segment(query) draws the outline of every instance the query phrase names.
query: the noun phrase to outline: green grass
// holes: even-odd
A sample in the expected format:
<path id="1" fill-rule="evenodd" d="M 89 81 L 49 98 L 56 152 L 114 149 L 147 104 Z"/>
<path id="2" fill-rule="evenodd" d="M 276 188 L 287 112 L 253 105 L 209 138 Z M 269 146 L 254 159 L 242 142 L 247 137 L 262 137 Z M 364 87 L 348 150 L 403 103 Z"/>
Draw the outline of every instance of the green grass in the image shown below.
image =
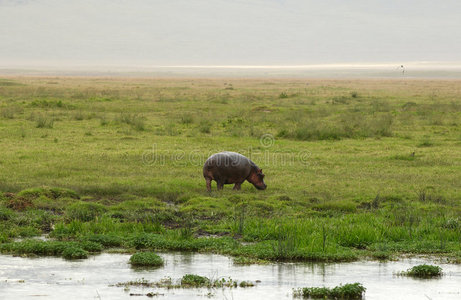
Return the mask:
<path id="1" fill-rule="evenodd" d="M 200 287 L 205 286 L 210 284 L 210 280 L 206 277 L 201 276 L 193 274 L 185 274 L 181 279 L 181 285 L 186 286 L 196 287 Z"/>
<path id="2" fill-rule="evenodd" d="M 194 274 L 187 274 L 178 280 L 174 280 L 170 277 L 166 277 L 156 282 L 151 282 L 143 278 L 134 281 L 124 282 L 117 283 L 115 286 L 128 288 L 132 286 L 147 288 L 165 288 L 169 289 L 178 288 L 206 288 L 210 289 L 221 288 L 236 288 L 238 287 L 243 288 L 252 287 L 256 284 L 250 281 L 243 281 L 239 282 L 234 280 L 231 278 L 226 278 L 210 279 L 210 278 Z"/>
<path id="3" fill-rule="evenodd" d="M 244 80 L 83 78 L 54 78 L 51 86 L 46 78 L 8 78 L 0 81 L 0 245 L 10 245 L 12 253 L 47 254 L 32 247 L 13 249 L 13 239 L 48 234 L 57 244 L 92 242 L 104 249 L 115 247 L 154 250 L 210 251 L 236 256 L 242 261 L 348 261 L 366 257 L 388 259 L 406 253 L 431 254 L 453 257 L 461 252 L 461 182 L 458 177 L 461 172 L 461 110 L 459 81 L 379 80 L 310 80 L 307 87 L 304 80 Z M 206 192 L 202 171 L 203 163 L 209 154 L 223 150 L 237 151 L 249 156 L 264 170 L 267 190 L 259 191 L 246 182 L 237 193 L 227 184 L 222 192 Z M 62 250 L 53 255 L 62 256 Z"/>
<path id="4" fill-rule="evenodd" d="M 101 245 L 91 242 L 84 242 L 80 243 L 76 242 L 41 241 L 35 240 L 24 240 L 26 241 L 0 244 L 0 252 L 5 254 L 26 255 L 51 256 L 60 256 L 69 259 L 76 259 L 87 258 L 89 253 L 96 253 L 101 251 L 102 249 Z"/>
<path id="5" fill-rule="evenodd" d="M 70 205 L 66 210 L 66 214 L 68 218 L 72 220 L 89 221 L 93 220 L 104 213 L 106 209 L 106 207 L 100 204 L 96 203 L 81 202 L 77 202 Z"/>
<path id="6" fill-rule="evenodd" d="M 350 284 L 340 285 L 333 288 L 321 287 L 317 287 L 301 288 L 294 290 L 294 296 L 299 297 L 311 299 L 362 299 L 366 289 L 361 283 L 357 283 Z"/>
<path id="7" fill-rule="evenodd" d="M 88 253 L 86 250 L 76 247 L 69 247 L 65 249 L 64 249 L 62 253 L 62 256 L 67 259 L 84 259 L 88 257 Z"/>
<path id="8" fill-rule="evenodd" d="M 442 268 L 438 266 L 430 265 L 422 264 L 424 265 L 418 265 L 411 268 L 406 271 L 400 273 L 400 276 L 401 275 L 420 278 L 431 278 L 438 277 L 442 276 Z"/>
<path id="9" fill-rule="evenodd" d="M 133 254 L 130 258 L 130 262 L 132 266 L 155 267 L 162 266 L 164 263 L 162 258 L 156 254 L 152 252 L 140 252 Z"/>

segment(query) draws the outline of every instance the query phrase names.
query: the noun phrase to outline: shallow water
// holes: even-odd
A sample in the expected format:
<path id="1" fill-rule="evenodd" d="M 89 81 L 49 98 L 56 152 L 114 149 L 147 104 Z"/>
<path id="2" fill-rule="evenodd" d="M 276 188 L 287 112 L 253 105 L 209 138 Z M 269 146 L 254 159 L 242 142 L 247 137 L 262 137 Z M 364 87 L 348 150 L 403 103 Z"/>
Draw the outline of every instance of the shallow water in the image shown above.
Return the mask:
<path id="1" fill-rule="evenodd" d="M 103 254 L 77 261 L 67 261 L 60 258 L 24 258 L 0 255 L 0 299 L 28 299 L 32 298 L 59 299 L 147 299 L 147 297 L 131 297 L 129 293 L 140 293 L 157 292 L 165 295 L 156 297 L 162 299 L 207 299 L 211 292 L 212 299 L 292 299 L 292 288 L 311 286 L 334 286 L 347 283 L 360 282 L 367 288 L 366 299 L 461 299 L 461 265 L 443 264 L 420 258 L 406 259 L 396 262 L 386 262 L 362 261 L 350 263 L 327 264 L 281 263 L 262 265 L 239 266 L 232 263 L 232 259 L 224 256 L 211 254 L 159 253 L 165 259 L 165 266 L 157 269 L 141 270 L 131 268 L 128 262 L 130 255 L 122 254 Z M 167 290 L 163 289 L 131 287 L 128 292 L 122 287 L 109 286 L 114 284 L 143 278 L 150 281 L 156 281 L 168 276 L 175 280 L 188 273 L 192 273 L 212 278 L 227 277 L 240 281 L 245 280 L 255 281 L 262 280 L 255 287 L 226 289 L 177 289 Z M 395 276 L 395 273 L 423 263 L 433 263 L 442 267 L 445 274 L 441 279 L 424 280 Z"/>

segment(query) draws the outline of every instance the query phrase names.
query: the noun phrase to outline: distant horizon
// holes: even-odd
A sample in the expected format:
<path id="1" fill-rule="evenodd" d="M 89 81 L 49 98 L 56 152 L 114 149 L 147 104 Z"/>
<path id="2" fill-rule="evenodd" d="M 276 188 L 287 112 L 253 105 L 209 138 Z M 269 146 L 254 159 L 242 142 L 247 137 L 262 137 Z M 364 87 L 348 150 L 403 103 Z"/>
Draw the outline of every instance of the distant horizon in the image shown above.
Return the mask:
<path id="1" fill-rule="evenodd" d="M 429 62 L 380 63 L 352 63 L 288 65 L 167 65 L 160 66 L 147 64 L 143 65 L 116 64 L 106 65 L 82 64 L 57 64 L 53 65 L 39 64 L 9 65 L 11 66 L 0 65 L 0 76 L 67 76 L 140 77 L 158 77 L 173 78 L 184 77 L 207 78 L 221 78 L 225 77 L 238 78 L 248 77 L 253 78 L 330 78 L 334 79 L 345 78 L 387 78 L 456 79 L 461 79 L 461 62 Z"/>
<path id="2" fill-rule="evenodd" d="M 138 69 L 155 69 L 159 68 L 186 69 L 190 68 L 193 69 L 227 69 L 225 68 L 234 69 L 335 69 L 364 68 L 368 69 L 397 68 L 402 66 L 405 68 L 426 69 L 430 70 L 435 69 L 439 70 L 448 69 L 461 69 L 461 61 L 408 61 L 406 62 L 365 62 L 333 63 L 290 64 L 183 64 L 161 65 L 145 63 L 146 64 L 124 63 L 118 64 L 114 63 L 98 64 L 85 62 L 81 63 L 62 63 L 58 62 L 52 63 L 43 62 L 9 63 L 11 64 L 0 63 L 0 69 L 28 69 L 32 68 L 55 69 L 86 69 L 91 70 L 101 68 L 115 68 Z"/>

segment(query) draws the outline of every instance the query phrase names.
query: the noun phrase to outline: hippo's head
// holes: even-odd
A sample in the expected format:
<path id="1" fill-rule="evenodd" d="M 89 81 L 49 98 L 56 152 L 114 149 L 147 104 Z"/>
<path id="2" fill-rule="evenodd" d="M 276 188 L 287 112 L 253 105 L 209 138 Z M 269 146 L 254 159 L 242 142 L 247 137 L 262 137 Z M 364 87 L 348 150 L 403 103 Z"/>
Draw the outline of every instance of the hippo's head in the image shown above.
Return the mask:
<path id="1" fill-rule="evenodd" d="M 267 187 L 267 186 L 264 181 L 264 179 L 265 175 L 263 174 L 262 169 L 256 168 L 254 168 L 250 174 L 248 181 L 254 185 L 257 189 L 261 190 L 265 190 Z"/>

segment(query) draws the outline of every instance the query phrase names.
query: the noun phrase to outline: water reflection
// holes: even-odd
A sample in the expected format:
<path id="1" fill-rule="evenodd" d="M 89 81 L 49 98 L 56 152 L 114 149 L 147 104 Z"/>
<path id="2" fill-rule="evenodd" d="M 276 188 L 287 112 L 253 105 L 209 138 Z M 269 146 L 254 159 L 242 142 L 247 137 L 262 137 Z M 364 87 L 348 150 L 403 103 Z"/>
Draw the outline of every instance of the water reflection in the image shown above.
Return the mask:
<path id="1" fill-rule="evenodd" d="M 330 264 L 295 263 L 280 263 L 261 265 L 240 266 L 232 264 L 232 259 L 223 256 L 210 254 L 172 253 L 159 253 L 165 260 L 165 267 L 153 269 L 132 269 L 128 263 L 130 255 L 122 254 L 103 254 L 80 261 L 68 261 L 58 258 L 22 258 L 3 255 L 0 259 L 0 299 L 28 299 L 43 296 L 49 299 L 117 299 L 130 298 L 129 293 L 140 293 L 155 292 L 164 293 L 170 299 L 202 299 L 211 292 L 213 299 L 292 299 L 292 288 L 307 286 L 334 286 L 347 283 L 360 282 L 367 288 L 366 299 L 461 299 L 461 265 L 440 264 L 446 275 L 439 279 L 431 280 L 417 280 L 410 278 L 395 276 L 395 273 L 406 269 L 417 264 L 434 262 L 422 259 L 406 259 L 401 261 L 383 263 L 371 261 L 362 261 L 350 263 Z M 220 290 L 190 290 L 182 289 L 172 290 L 131 288 L 128 293 L 122 288 L 110 286 L 116 283 L 144 278 L 150 281 L 156 281 L 167 276 L 177 279 L 188 273 L 198 274 L 212 278 L 227 277 L 240 281 L 245 280 L 255 281 L 261 280 L 256 287 Z"/>

